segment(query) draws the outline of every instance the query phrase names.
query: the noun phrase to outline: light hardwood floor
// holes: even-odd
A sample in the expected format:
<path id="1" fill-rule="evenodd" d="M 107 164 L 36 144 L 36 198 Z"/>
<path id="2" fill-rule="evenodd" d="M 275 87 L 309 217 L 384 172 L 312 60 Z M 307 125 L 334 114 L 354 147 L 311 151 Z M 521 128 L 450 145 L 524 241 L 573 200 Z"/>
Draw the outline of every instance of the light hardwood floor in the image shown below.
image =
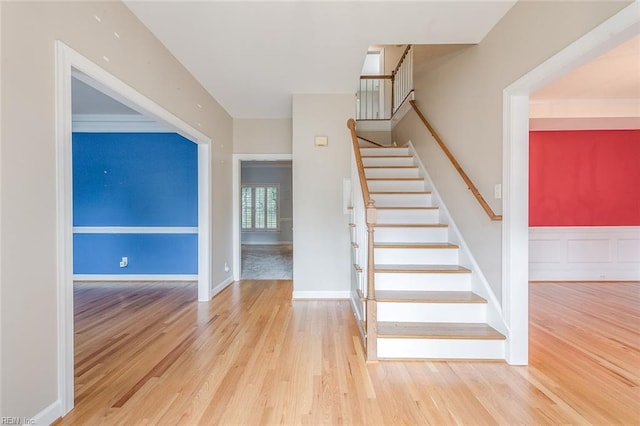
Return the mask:
<path id="1" fill-rule="evenodd" d="M 640 420 L 640 284 L 585 285 L 540 284 L 530 285 L 530 366 L 517 368 L 500 362 L 396 362 L 364 363 L 356 325 L 348 301 L 291 301 L 291 281 L 242 281 L 229 287 L 209 303 L 196 303 L 196 285 L 174 284 L 83 284 L 75 286 L 76 335 L 76 407 L 60 424 L 399 424 L 638 424 Z"/>

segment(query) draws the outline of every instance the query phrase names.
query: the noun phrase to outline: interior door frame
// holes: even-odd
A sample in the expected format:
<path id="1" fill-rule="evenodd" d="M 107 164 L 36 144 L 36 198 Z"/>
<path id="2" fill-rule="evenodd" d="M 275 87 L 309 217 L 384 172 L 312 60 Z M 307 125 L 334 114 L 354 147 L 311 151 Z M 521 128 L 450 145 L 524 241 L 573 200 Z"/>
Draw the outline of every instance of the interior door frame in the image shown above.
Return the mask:
<path id="1" fill-rule="evenodd" d="M 241 199 L 240 195 L 241 187 L 241 161 L 292 161 L 292 168 L 294 167 L 292 154 L 233 154 L 232 159 L 233 210 L 233 272 L 233 277 L 234 281 L 239 281 L 241 277 L 241 242 L 240 213 Z"/>
<path id="2" fill-rule="evenodd" d="M 57 40 L 55 45 L 56 59 L 56 150 L 57 256 L 58 270 L 57 274 L 58 346 L 58 399 L 62 416 L 74 407 L 74 341 L 73 318 L 73 232 L 72 155 L 72 115 L 71 80 L 73 76 L 86 75 L 85 81 L 98 90 L 146 116 L 166 125 L 177 133 L 197 144 L 198 168 L 198 301 L 207 301 L 211 300 L 211 196 L 211 139 L 159 105 L 62 42 Z"/>
<path id="3" fill-rule="evenodd" d="M 503 91 L 503 196 L 502 269 L 502 290 L 503 316 L 509 328 L 509 337 L 506 348 L 506 361 L 514 365 L 526 365 L 528 361 L 528 275 L 529 259 L 528 248 L 529 238 L 528 234 L 529 160 L 529 95 L 604 53 L 640 32 L 640 2 L 635 1 L 607 20 L 514 82 Z"/>

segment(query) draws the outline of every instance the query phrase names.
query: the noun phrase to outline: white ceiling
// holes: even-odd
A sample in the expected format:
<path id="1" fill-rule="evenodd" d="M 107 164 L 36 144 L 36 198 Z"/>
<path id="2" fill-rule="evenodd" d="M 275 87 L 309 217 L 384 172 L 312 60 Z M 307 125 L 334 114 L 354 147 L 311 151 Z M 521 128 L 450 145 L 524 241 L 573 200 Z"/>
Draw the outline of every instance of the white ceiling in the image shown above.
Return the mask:
<path id="1" fill-rule="evenodd" d="M 80 80 L 76 78 L 72 78 L 72 113 L 75 115 L 79 114 L 112 115 L 139 115 L 139 113 L 112 98 Z"/>
<path id="2" fill-rule="evenodd" d="M 640 34 L 570 73 L 532 94 L 530 99 L 535 100 L 574 99 L 585 99 L 591 100 L 598 99 L 640 99 Z"/>
<path id="3" fill-rule="evenodd" d="M 241 1 L 147 1 L 125 0 L 127 6 L 201 83 L 234 118 L 286 118 L 291 116 L 291 95 L 299 93 L 342 93 L 355 92 L 368 46 L 387 44 L 461 44 L 478 43 L 516 2 L 508 0 L 377 1 Z"/>

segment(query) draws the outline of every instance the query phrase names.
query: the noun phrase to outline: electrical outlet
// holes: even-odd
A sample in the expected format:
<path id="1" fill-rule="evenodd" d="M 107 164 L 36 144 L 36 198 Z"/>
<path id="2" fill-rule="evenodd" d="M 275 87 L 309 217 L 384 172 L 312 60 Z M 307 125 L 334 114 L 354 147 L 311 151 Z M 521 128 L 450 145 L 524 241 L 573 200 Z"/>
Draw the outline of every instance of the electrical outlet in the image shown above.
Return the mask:
<path id="1" fill-rule="evenodd" d="M 128 257 L 124 256 L 123 256 L 119 264 L 120 267 L 123 268 L 128 266 Z"/>
<path id="2" fill-rule="evenodd" d="M 501 199 L 502 197 L 502 188 L 501 184 L 495 184 L 494 189 L 494 198 L 497 199 Z"/>
<path id="3" fill-rule="evenodd" d="M 229 272 L 230 269 L 227 262 L 225 262 L 224 265 L 224 270 L 225 272 Z"/>

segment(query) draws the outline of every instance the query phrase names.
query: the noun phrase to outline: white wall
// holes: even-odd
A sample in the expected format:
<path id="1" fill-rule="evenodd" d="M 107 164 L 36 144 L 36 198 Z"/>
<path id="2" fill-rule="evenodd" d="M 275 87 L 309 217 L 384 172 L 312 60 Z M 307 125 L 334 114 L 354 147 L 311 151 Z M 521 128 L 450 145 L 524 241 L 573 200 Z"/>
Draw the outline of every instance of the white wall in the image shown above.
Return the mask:
<path id="1" fill-rule="evenodd" d="M 335 297 L 348 298 L 350 286 L 350 247 L 348 223 L 348 215 L 344 215 L 342 203 L 343 179 L 350 177 L 350 154 L 351 146 L 350 135 L 346 125 L 347 120 L 355 115 L 354 94 L 336 94 L 332 95 L 293 95 L 293 160 L 294 274 L 294 298 L 328 298 Z M 316 135 L 328 136 L 328 147 L 316 147 L 313 140 Z"/>
<path id="2" fill-rule="evenodd" d="M 531 227 L 529 231 L 529 279 L 536 281 L 599 281 L 640 280 L 640 227 Z"/>
<path id="3" fill-rule="evenodd" d="M 279 185 L 279 230 L 275 231 L 241 231 L 241 244 L 277 244 L 292 243 L 293 239 L 293 232 L 292 227 L 293 223 L 292 186 L 292 171 L 291 162 L 287 165 L 274 165 L 274 162 L 266 161 L 255 161 L 247 162 L 243 161 L 241 169 L 241 184 L 275 184 Z"/>
<path id="4" fill-rule="evenodd" d="M 56 240 L 55 61 L 54 42 L 59 39 L 212 139 L 212 194 L 213 284 L 217 285 L 231 275 L 223 271 L 224 262 L 232 259 L 231 183 L 232 119 L 152 34 L 120 2 L 2 2 L 1 30 L 2 52 L 1 204 L 2 226 L 0 239 L 2 296 L 1 315 L 2 319 L 1 380 L 3 415 L 32 417 L 57 401 L 57 298 L 56 287 L 57 265 Z"/>
<path id="5" fill-rule="evenodd" d="M 292 123 L 291 119 L 233 119 L 234 141 L 234 154 L 281 154 L 285 153 L 290 154 L 292 151 Z"/>
<path id="6" fill-rule="evenodd" d="M 493 198 L 493 187 L 502 180 L 503 90 L 513 82 L 624 7 L 629 2 L 601 1 L 579 2 L 518 2 L 480 43 L 446 58 L 434 68 L 415 66 L 423 71 L 415 73 L 416 102 L 427 118 L 440 134 L 467 173 L 496 213 L 502 213 L 501 201 Z M 409 113 L 395 129 L 393 138 L 399 145 L 411 139 L 478 263 L 498 297 L 502 294 L 501 260 L 502 228 L 500 221 L 491 223 L 456 172 L 414 113 Z"/>

